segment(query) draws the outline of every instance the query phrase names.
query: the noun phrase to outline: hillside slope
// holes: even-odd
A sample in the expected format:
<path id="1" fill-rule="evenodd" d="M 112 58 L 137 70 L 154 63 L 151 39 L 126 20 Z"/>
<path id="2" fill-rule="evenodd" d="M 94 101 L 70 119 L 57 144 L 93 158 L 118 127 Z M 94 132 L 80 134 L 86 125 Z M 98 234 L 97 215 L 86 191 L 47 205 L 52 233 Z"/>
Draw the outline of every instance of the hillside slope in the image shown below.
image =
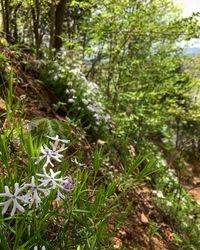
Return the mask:
<path id="1" fill-rule="evenodd" d="M 40 63 L 34 59 L 33 55 L 24 51 L 23 49 L 11 49 L 5 47 L 0 50 L 2 60 L 1 65 L 1 95 L 2 101 L 1 128 L 2 132 L 6 134 L 12 127 L 16 127 L 19 121 L 22 122 L 23 126 L 29 124 L 29 130 L 32 124 L 35 128 L 27 131 L 34 136 L 36 130 L 40 137 L 49 132 L 49 128 L 47 125 L 53 121 L 57 124 L 62 123 L 67 129 L 62 131 L 63 135 L 69 138 L 72 142 L 68 148 L 67 157 L 70 167 L 69 171 L 73 174 L 76 168 L 71 159 L 81 159 L 81 163 L 78 167 L 88 168 L 92 175 L 97 181 L 95 188 L 99 187 L 101 180 L 107 187 L 109 183 L 109 176 L 113 176 L 118 180 L 122 177 L 125 167 L 123 160 L 118 155 L 120 148 L 115 144 L 107 146 L 108 142 L 96 139 L 79 125 L 72 122 L 73 116 L 66 119 L 66 115 L 62 110 L 57 113 L 53 105 L 59 101 L 58 97 L 40 80 Z M 162 211 L 156 203 L 154 192 L 153 181 L 145 175 L 143 179 L 137 178 L 137 176 L 145 167 L 146 162 L 142 160 L 138 167 L 131 175 L 130 179 L 134 178 L 133 184 L 129 185 L 125 193 L 122 186 L 115 186 L 115 193 L 122 196 L 118 201 L 117 208 L 109 214 L 106 229 L 107 234 L 109 234 L 109 249 L 124 249 L 165 250 L 182 249 L 181 245 L 177 245 L 179 242 L 175 233 L 176 223 Z M 57 239 L 55 235 L 54 229 L 59 230 L 59 224 L 64 222 L 57 220 L 51 227 L 50 224 L 46 230 L 49 242 L 54 246 Z M 6 103 L 10 101 L 7 96 L 9 76 L 12 68 L 13 74 L 13 91 L 12 95 L 14 99 L 11 111 Z M 137 156 L 133 147 L 128 147 L 129 155 L 126 156 L 133 161 L 137 161 Z M 93 169 L 94 162 L 97 156 L 97 152 L 101 152 L 99 168 L 96 173 Z M 117 218 L 121 214 L 123 214 L 128 204 L 127 217 L 125 213 L 123 220 L 118 224 Z M 59 134 L 59 125 L 52 131 Z M 76 244 L 73 249 L 89 249 L 87 248 L 79 248 Z M 12 113 L 12 117 L 9 119 L 8 112 Z M 18 151 L 18 146 L 14 145 L 14 149 Z M 105 249 L 97 246 L 95 249 Z M 11 137 L 10 142 L 14 142 Z M 80 183 L 84 180 L 79 179 Z M 61 205 L 61 213 L 63 213 Z M 19 102 L 18 106 L 15 104 Z"/>

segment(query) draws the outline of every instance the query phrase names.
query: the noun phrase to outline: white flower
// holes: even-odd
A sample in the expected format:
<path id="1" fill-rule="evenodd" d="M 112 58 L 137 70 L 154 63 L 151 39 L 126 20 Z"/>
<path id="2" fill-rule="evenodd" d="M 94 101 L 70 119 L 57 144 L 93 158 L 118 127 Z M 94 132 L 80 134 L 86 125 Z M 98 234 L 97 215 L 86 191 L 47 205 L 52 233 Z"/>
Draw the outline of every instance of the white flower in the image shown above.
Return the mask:
<path id="1" fill-rule="evenodd" d="M 156 195 L 157 195 L 158 198 L 165 198 L 162 192 L 163 191 L 158 191 Z"/>
<path id="2" fill-rule="evenodd" d="M 185 203 L 186 201 L 187 203 L 187 201 L 185 197 L 181 197 L 181 201 Z"/>
<path id="3" fill-rule="evenodd" d="M 61 183 L 63 182 L 63 177 L 57 178 L 56 176 L 60 175 L 61 171 L 55 172 L 51 169 L 50 170 L 50 174 L 47 173 L 45 169 L 43 169 L 43 174 L 38 174 L 36 175 L 43 178 L 38 180 L 42 183 L 42 184 L 44 187 L 48 187 L 47 186 L 51 188 L 51 189 L 55 189 L 57 187 L 61 187 Z"/>
<path id="4" fill-rule="evenodd" d="M 82 99 L 82 101 L 84 105 L 88 105 L 89 103 L 89 101 L 85 99 Z"/>
<path id="5" fill-rule="evenodd" d="M 88 104 L 87 109 L 92 112 L 96 112 L 96 110 L 93 106 L 89 105 Z"/>
<path id="6" fill-rule="evenodd" d="M 39 192 L 43 193 L 46 197 L 49 193 L 49 191 L 50 190 L 41 188 L 42 184 L 38 185 L 35 183 L 35 179 L 33 175 L 32 178 L 32 179 L 30 184 L 27 184 L 24 186 L 29 188 L 29 189 L 26 195 L 25 194 L 25 199 L 27 202 L 30 201 L 30 208 L 35 201 L 36 207 L 37 208 L 41 202 L 41 199 L 38 193 Z"/>
<path id="7" fill-rule="evenodd" d="M 20 95 L 20 100 L 23 101 L 26 99 L 26 95 Z"/>
<path id="8" fill-rule="evenodd" d="M 46 247 L 44 246 L 43 245 L 41 250 L 46 250 Z M 38 246 L 36 246 L 35 245 L 34 250 L 38 250 Z"/>
<path id="9" fill-rule="evenodd" d="M 95 115 L 94 113 L 94 118 L 95 116 L 96 120 L 100 120 L 101 118 L 101 117 L 97 112 Z"/>
<path id="10" fill-rule="evenodd" d="M 172 174 L 175 174 L 175 170 L 173 169 L 168 169 L 168 172 Z M 166 162 L 166 161 L 165 160 L 165 162 Z"/>
<path id="11" fill-rule="evenodd" d="M 55 141 L 55 144 L 51 144 L 52 148 L 53 149 L 49 149 L 45 144 L 41 147 L 41 152 L 43 155 L 39 157 L 37 161 L 35 163 L 37 164 L 42 160 L 45 158 L 46 158 L 46 163 L 45 161 L 44 167 L 46 167 L 49 163 L 52 167 L 54 166 L 52 162 L 51 163 L 51 158 L 59 162 L 61 162 L 60 158 L 64 157 L 63 156 L 63 155 L 59 153 L 63 151 L 67 148 L 63 148 L 65 147 L 63 146 L 57 150 L 56 147 L 57 149 L 57 144 Z"/>
<path id="12" fill-rule="evenodd" d="M 72 69 L 68 72 L 71 73 L 75 75 L 80 75 L 81 73 L 81 72 L 80 68 L 76 67 L 78 68 Z"/>
<path id="13" fill-rule="evenodd" d="M 5 214 L 8 209 L 10 205 L 13 205 L 12 212 L 11 210 L 11 215 L 12 217 L 15 213 L 17 209 L 18 210 L 23 213 L 25 211 L 21 204 L 18 202 L 22 202 L 27 203 L 27 202 L 23 197 L 22 195 L 19 195 L 22 191 L 25 188 L 23 187 L 20 188 L 18 183 L 15 183 L 15 189 L 14 194 L 11 193 L 8 186 L 5 186 L 5 193 L 0 193 L 0 197 L 7 197 L 8 199 L 7 201 L 3 202 L 0 203 L 0 206 L 4 206 L 3 211 L 2 209 L 2 214 Z"/>
<path id="14" fill-rule="evenodd" d="M 194 219 L 194 215 L 190 215 L 192 214 L 188 215 L 189 219 L 193 220 Z"/>
<path id="15" fill-rule="evenodd" d="M 61 73 L 65 73 L 65 69 L 63 68 L 61 68 L 60 71 Z"/>
<path id="16" fill-rule="evenodd" d="M 64 199 L 65 199 L 65 194 L 69 192 L 73 191 L 74 187 L 74 183 L 67 177 L 65 177 L 61 184 L 60 184 L 58 189 L 57 192 L 57 198 L 56 198 L 57 200 Z"/>
<path id="17" fill-rule="evenodd" d="M 105 117 L 105 121 L 109 121 L 111 118 L 112 117 L 108 114 L 106 114 Z"/>
<path id="18" fill-rule="evenodd" d="M 168 201 L 167 200 L 166 205 L 170 207 L 171 206 L 173 205 L 172 202 Z"/>
<path id="19" fill-rule="evenodd" d="M 188 226 L 189 225 L 185 222 L 183 222 L 182 225 L 187 228 Z"/>
<path id="20" fill-rule="evenodd" d="M 99 88 L 97 84 L 93 82 L 88 82 L 88 86 L 91 90 L 95 91 L 93 90 L 98 90 Z"/>
<path id="21" fill-rule="evenodd" d="M 70 93 L 75 94 L 76 92 L 76 90 L 74 89 L 70 89 Z"/>
<path id="22" fill-rule="evenodd" d="M 57 134 L 55 137 L 45 136 L 48 138 L 56 142 L 56 143 L 61 142 L 65 144 L 68 144 L 70 141 L 71 140 L 59 139 L 59 137 Z M 57 146 L 56 147 L 57 149 Z M 53 150 L 54 150 L 54 149 L 53 148 Z"/>
<path id="23" fill-rule="evenodd" d="M 73 160 L 72 158 L 71 162 L 78 166 L 83 167 L 81 166 L 85 166 L 85 164 L 82 164 L 78 162 L 76 158 Z"/>
<path id="24" fill-rule="evenodd" d="M 67 86 L 72 86 L 73 84 L 71 81 L 67 83 L 69 85 Z"/>
<path id="25" fill-rule="evenodd" d="M 69 98 L 68 101 L 68 103 L 74 103 L 76 101 L 72 98 Z"/>
<path id="26" fill-rule="evenodd" d="M 96 125 L 99 126 L 101 123 L 98 121 L 96 121 Z"/>
<path id="27" fill-rule="evenodd" d="M 165 198 L 162 192 L 163 191 L 158 191 L 154 190 L 153 193 L 156 194 L 157 197 L 160 198 Z"/>
<path id="28" fill-rule="evenodd" d="M 58 74 L 54 76 L 54 80 L 57 81 L 59 79 L 59 75 Z"/>

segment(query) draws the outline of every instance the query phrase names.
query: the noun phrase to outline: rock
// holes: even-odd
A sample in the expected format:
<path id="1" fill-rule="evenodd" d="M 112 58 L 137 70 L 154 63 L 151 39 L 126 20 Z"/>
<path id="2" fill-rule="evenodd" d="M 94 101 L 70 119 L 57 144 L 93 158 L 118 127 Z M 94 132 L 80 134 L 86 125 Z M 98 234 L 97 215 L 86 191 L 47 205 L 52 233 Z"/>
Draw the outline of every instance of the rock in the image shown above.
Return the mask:
<path id="1" fill-rule="evenodd" d="M 156 237 L 152 237 L 150 243 L 150 250 L 168 250 L 165 246 L 161 239 L 160 239 Z"/>
<path id="2" fill-rule="evenodd" d="M 7 110 L 6 107 L 5 101 L 1 98 L 0 99 L 0 110 L 6 111 Z"/>
<path id="3" fill-rule="evenodd" d="M 122 247 L 122 243 L 121 239 L 117 238 L 118 237 L 113 237 L 112 240 L 114 244 L 113 247 L 116 249 L 120 249 Z"/>
<path id="4" fill-rule="evenodd" d="M 148 224 L 149 222 L 149 221 L 145 214 L 143 212 L 142 214 L 141 212 L 140 219 L 143 224 Z"/>

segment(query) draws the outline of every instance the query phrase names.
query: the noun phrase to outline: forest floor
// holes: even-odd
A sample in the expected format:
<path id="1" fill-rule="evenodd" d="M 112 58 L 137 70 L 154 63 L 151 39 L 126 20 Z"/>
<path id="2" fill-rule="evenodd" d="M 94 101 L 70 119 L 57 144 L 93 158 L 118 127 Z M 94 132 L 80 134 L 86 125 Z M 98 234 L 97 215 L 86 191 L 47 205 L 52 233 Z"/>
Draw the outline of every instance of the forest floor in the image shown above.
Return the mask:
<path id="1" fill-rule="evenodd" d="M 177 250 L 177 247 L 174 243 L 174 238 L 173 233 L 175 229 L 174 227 L 175 223 L 165 216 L 155 204 L 152 186 L 148 183 L 145 182 L 135 187 L 130 192 L 125 199 L 124 202 L 128 202 L 128 200 L 133 198 L 134 201 L 130 212 L 127 218 L 122 225 L 115 231 L 113 221 L 111 219 L 108 230 L 112 232 L 114 231 L 114 236 L 112 239 L 113 245 L 115 249 L 120 249 L 124 246 L 124 249 L 128 249 L 161 250 Z M 64 116 L 56 113 L 52 106 L 54 104 L 58 101 L 56 96 L 50 91 L 44 83 L 39 80 L 39 72 L 37 63 L 33 63 L 30 53 L 23 53 L 16 54 L 15 51 L 5 50 L 3 52 L 9 60 L 9 62 L 14 70 L 14 71 L 17 76 L 18 82 L 14 86 L 14 93 L 16 97 L 21 98 L 25 96 L 24 110 L 25 112 L 24 116 L 25 120 L 30 121 L 34 118 L 39 117 L 46 117 L 52 119 L 64 120 Z M 185 186 L 198 202 L 200 202 L 200 186 L 199 188 L 200 178 L 195 177 L 193 183 L 185 183 Z M 5 104 L 1 98 L 0 109 L 5 109 Z M 93 150 L 92 144 L 89 148 Z M 92 151 L 90 155 L 94 155 Z M 115 166 L 116 170 L 119 166 Z"/>

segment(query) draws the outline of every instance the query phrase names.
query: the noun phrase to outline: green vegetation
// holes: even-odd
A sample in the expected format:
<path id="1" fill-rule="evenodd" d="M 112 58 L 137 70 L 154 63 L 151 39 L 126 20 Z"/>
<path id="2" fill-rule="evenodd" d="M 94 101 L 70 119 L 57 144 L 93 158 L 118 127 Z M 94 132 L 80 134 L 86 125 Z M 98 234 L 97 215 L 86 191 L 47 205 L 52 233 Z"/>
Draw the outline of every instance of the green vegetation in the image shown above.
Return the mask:
<path id="1" fill-rule="evenodd" d="M 0 123 L 1 127 L 0 144 L 0 205 L 1 209 L 0 226 L 0 249 L 40 249 L 93 250 L 145 248 L 153 238 L 164 239 L 161 222 L 168 224 L 173 236 L 170 249 L 199 249 L 200 245 L 199 235 L 200 231 L 199 203 L 190 194 L 184 186 L 192 186 L 194 177 L 199 178 L 200 143 L 199 132 L 200 125 L 199 80 L 199 57 L 191 58 L 186 56 L 180 46 L 181 42 L 199 37 L 200 33 L 199 12 L 187 18 L 181 17 L 180 12 L 171 0 L 98 1 L 46 0 L 39 1 L 1 0 L 2 29 L 0 40 Z M 155 215 L 148 220 L 142 219 L 149 242 L 139 245 L 133 240 L 116 243 L 114 239 L 121 227 L 127 225 L 127 219 L 137 205 L 137 189 L 142 182 L 147 185 L 154 209 L 153 213 L 159 212 L 160 216 L 167 219 L 154 220 Z M 143 208 L 139 202 L 140 212 Z"/>

